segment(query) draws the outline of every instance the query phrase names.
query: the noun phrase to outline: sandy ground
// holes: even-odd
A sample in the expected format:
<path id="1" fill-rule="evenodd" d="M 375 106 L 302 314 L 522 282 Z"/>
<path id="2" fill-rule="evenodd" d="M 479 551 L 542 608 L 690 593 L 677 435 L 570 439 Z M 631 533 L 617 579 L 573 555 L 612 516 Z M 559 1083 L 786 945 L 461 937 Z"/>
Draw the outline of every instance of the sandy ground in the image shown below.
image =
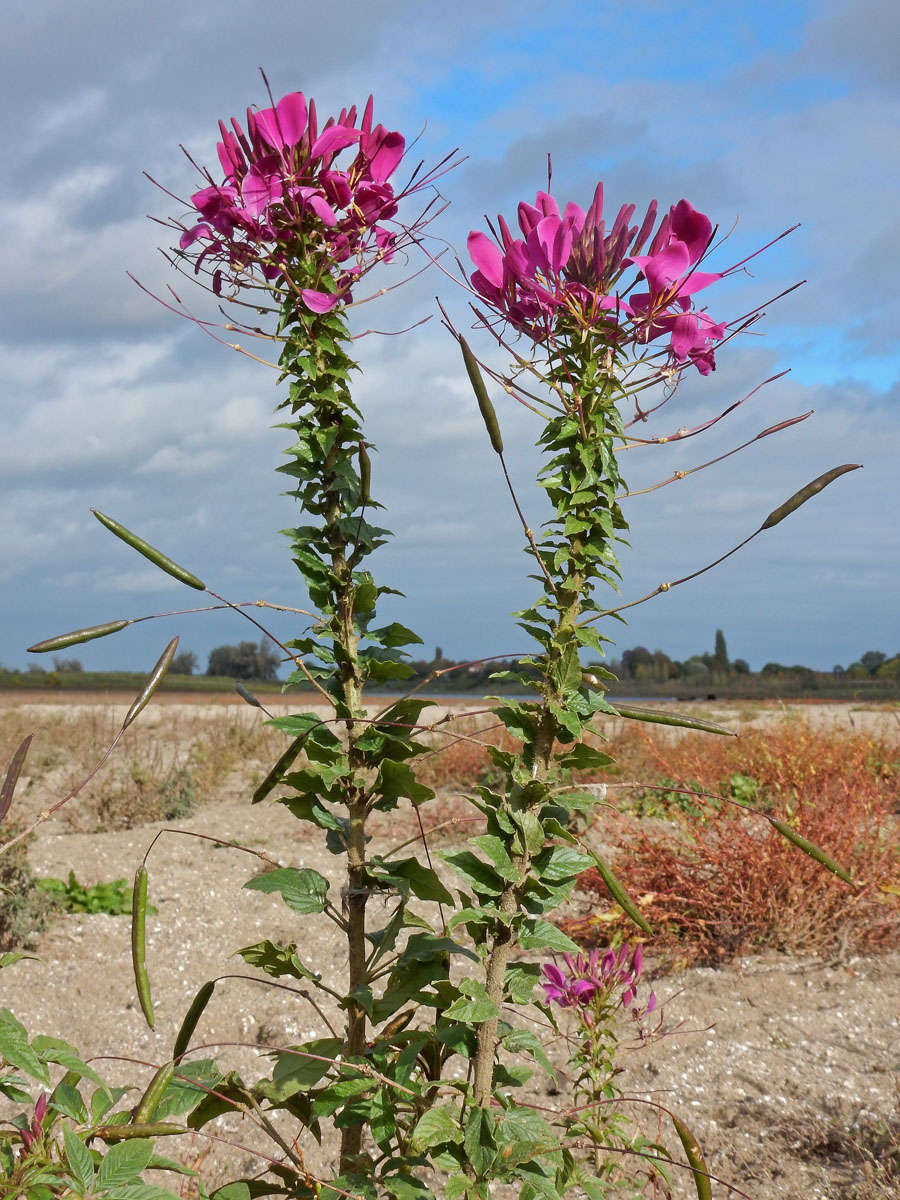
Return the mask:
<path id="1" fill-rule="evenodd" d="M 796 960 L 777 956 L 742 961 L 729 968 L 693 970 L 651 981 L 663 1005 L 663 1027 L 652 1044 L 623 1051 L 624 1087 L 640 1101 L 633 1111 L 649 1133 L 656 1134 L 656 1110 L 644 1101 L 658 1102 L 682 1117 L 702 1142 L 711 1172 L 758 1200 L 805 1196 L 852 1198 L 871 1181 L 844 1153 L 849 1138 L 864 1138 L 890 1121 L 900 1128 L 900 952 L 877 959 Z M 325 918 L 297 917 L 276 898 L 242 889 L 259 861 L 246 853 L 176 833 L 164 833 L 148 858 L 151 900 L 160 910 L 148 919 L 148 957 L 157 1015 L 156 1032 L 149 1031 L 137 1006 L 131 972 L 129 918 L 64 916 L 40 940 L 35 961 L 23 961 L 1 972 L 0 999 L 34 1032 L 60 1035 L 91 1056 L 112 1056 L 95 1066 L 115 1082 L 149 1077 L 154 1065 L 168 1059 L 183 1014 L 200 984 L 226 975 L 249 976 L 251 971 L 231 953 L 264 937 L 298 943 L 302 958 L 339 989 L 347 956 Z M 259 1047 L 296 1043 L 325 1033 L 335 1013 L 250 979 L 223 978 L 196 1034 L 226 1066 L 236 1065 L 249 1078 L 265 1072 Z M 316 867 L 340 893 L 339 864 L 284 809 L 268 804 L 255 807 L 228 797 L 206 802 L 197 817 L 177 823 L 181 829 L 239 842 L 289 865 Z M 70 832 L 59 817 L 42 825 L 29 853 L 37 874 L 65 877 L 71 868 L 85 884 L 132 874 L 161 825 L 93 835 Z M 227 1163 L 242 1165 L 242 1155 L 194 1136 L 179 1148 L 184 1159 L 199 1162 L 210 1184 L 221 1182 Z M 891 728 L 894 712 L 859 713 L 832 705 L 806 710 L 810 720 L 848 721 L 856 727 Z M 564 1103 L 565 1081 L 560 1094 L 533 1093 L 534 1102 L 554 1107 Z M 690 1178 L 676 1174 L 675 1196 L 695 1195 Z M 310 1166 L 324 1166 L 333 1145 L 309 1153 Z M 373 849 L 387 848 L 389 832 L 410 836 L 406 827 L 383 830 Z M 731 721 L 734 713 L 704 705 L 704 717 Z M 231 1125 L 231 1135 L 246 1145 L 253 1131 Z M 776 719 L 780 710 L 761 709 L 754 720 Z M 663 1139 L 675 1150 L 676 1138 L 663 1126 Z M 713 1195 L 730 1194 L 717 1184 Z"/>

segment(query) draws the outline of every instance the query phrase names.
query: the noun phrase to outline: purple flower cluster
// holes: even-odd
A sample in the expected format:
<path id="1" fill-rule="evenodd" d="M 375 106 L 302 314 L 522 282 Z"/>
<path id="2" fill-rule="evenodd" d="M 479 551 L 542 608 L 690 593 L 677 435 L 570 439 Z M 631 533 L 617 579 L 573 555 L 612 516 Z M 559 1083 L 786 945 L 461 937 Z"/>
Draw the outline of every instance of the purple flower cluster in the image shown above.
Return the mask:
<path id="1" fill-rule="evenodd" d="M 599 949 L 592 950 L 587 958 L 579 954 L 573 958 L 568 954 L 563 955 L 568 974 L 555 964 L 545 964 L 542 969 L 546 978 L 542 983 L 547 1001 L 566 1007 L 576 1008 L 589 1025 L 590 1010 L 599 1008 L 614 1009 L 620 1006 L 636 1020 L 654 1011 L 658 1005 L 655 993 L 651 991 L 646 1004 L 641 1007 L 637 1004 L 637 991 L 642 971 L 642 950 L 639 944 L 630 955 L 628 943 L 621 946 L 618 952 L 610 947 L 601 958 Z"/>
<path id="2" fill-rule="evenodd" d="M 708 248 L 714 231 L 710 219 L 683 199 L 666 213 L 651 239 L 657 215 L 657 202 L 652 202 L 640 226 L 631 224 L 635 206 L 622 206 L 608 230 L 603 215 L 603 183 L 599 183 L 587 212 L 570 202 L 562 213 L 552 195 L 539 191 L 535 205 L 519 203 L 518 222 L 522 237 L 514 237 L 503 217 L 498 217 L 499 235 L 495 241 L 475 230 L 468 237 L 469 253 L 477 269 L 471 275 L 471 286 L 515 327 L 541 342 L 551 335 L 559 315 L 585 328 L 606 324 L 612 345 L 649 343 L 668 336 L 670 364 L 678 368 L 693 363 L 703 375 L 715 369 L 714 347 L 725 335 L 727 328 L 694 307 L 692 296 L 737 268 L 715 274 L 696 270 Z M 617 287 L 625 271 L 635 270 L 634 280 L 621 290 Z M 641 253 L 650 238 L 646 254 Z"/>
<path id="3" fill-rule="evenodd" d="M 267 281 L 284 278 L 299 255 L 313 253 L 324 258 L 337 288 L 334 292 L 307 287 L 298 289 L 303 305 L 315 312 L 325 312 L 350 299 L 350 287 L 374 261 L 391 259 L 397 237 L 381 224 L 395 214 L 399 198 L 389 180 L 405 153 L 404 136 L 373 123 L 371 96 L 358 124 L 355 106 L 319 126 L 314 102 L 299 92 L 286 95 L 272 108 L 247 112 L 247 131 L 233 118 L 230 129 L 220 120 L 221 141 L 216 146 L 225 181 L 217 183 L 207 174 L 210 185 L 190 196 L 201 220 L 181 234 L 180 247 L 184 253 L 200 242 L 200 252 L 192 254 L 196 271 L 206 264 L 213 267 L 213 290 L 221 292 L 223 272 L 238 275 L 258 265 Z M 338 165 L 339 155 L 352 146 L 356 153 L 349 163 Z"/>

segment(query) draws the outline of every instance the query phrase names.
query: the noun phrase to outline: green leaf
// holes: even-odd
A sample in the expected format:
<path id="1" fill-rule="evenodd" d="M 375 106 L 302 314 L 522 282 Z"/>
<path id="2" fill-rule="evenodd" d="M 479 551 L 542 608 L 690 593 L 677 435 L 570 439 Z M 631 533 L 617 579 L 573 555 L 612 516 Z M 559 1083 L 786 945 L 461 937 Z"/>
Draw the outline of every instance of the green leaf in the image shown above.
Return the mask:
<path id="1" fill-rule="evenodd" d="M 470 1112 L 466 1121 L 464 1136 L 464 1145 L 467 1157 L 478 1177 L 484 1178 L 497 1156 L 497 1146 L 494 1135 L 495 1127 L 495 1119 L 491 1109 L 475 1107 Z"/>
<path id="2" fill-rule="evenodd" d="M 422 639 L 416 634 L 398 622 L 394 622 L 386 626 L 373 630 L 368 630 L 365 635 L 367 640 L 381 645 L 387 648 L 392 648 L 415 644 L 423 644 Z"/>
<path id="3" fill-rule="evenodd" d="M 536 857 L 532 865 L 535 873 L 543 882 L 557 883 L 576 876 L 592 865 L 592 857 L 569 846 L 548 848 Z"/>
<path id="4" fill-rule="evenodd" d="M 90 1119 L 83 1099 L 77 1088 L 62 1080 L 54 1090 L 50 1098 L 50 1106 L 69 1118 L 77 1124 L 87 1124 Z"/>
<path id="5" fill-rule="evenodd" d="M 593 747 L 582 742 L 576 744 L 572 749 L 563 754 L 556 756 L 555 760 L 559 767 L 567 769 L 590 770 L 601 768 L 609 765 L 614 761 L 612 757 Z"/>
<path id="6" fill-rule="evenodd" d="M 37 960 L 37 956 L 23 952 L 8 952 L 0 955 L 0 970 L 4 967 L 12 965 L 23 959 L 28 959 Z"/>
<path id="7" fill-rule="evenodd" d="M 449 1142 L 458 1144 L 464 1136 L 459 1124 L 459 1111 L 455 1106 L 446 1103 L 436 1105 L 424 1113 L 415 1126 L 410 1139 L 410 1149 L 415 1153 Z"/>
<path id="8" fill-rule="evenodd" d="M 135 1139 L 120 1142 L 110 1147 L 97 1170 L 96 1179 L 96 1190 L 101 1193 L 116 1187 L 138 1181 L 141 1173 L 147 1166 L 153 1153 L 154 1145 L 150 1139 Z"/>
<path id="9" fill-rule="evenodd" d="M 435 1200 L 433 1192 L 423 1182 L 408 1174 L 384 1175 L 381 1180 L 381 1185 L 385 1190 L 387 1194 L 398 1200 Z"/>
<path id="10" fill-rule="evenodd" d="M 386 869 L 388 873 L 409 883 L 409 888 L 418 899 L 440 903 L 450 906 L 454 905 L 453 896 L 442 883 L 434 870 L 424 865 L 414 858 L 399 860 L 387 860 L 377 857 L 372 860 L 373 866 Z"/>
<path id="11" fill-rule="evenodd" d="M 579 952 L 579 947 L 561 930 L 551 922 L 542 920 L 535 920 L 529 929 L 521 933 L 519 939 L 520 946 L 525 949 L 549 950 L 553 952 L 575 954 Z"/>
<path id="12" fill-rule="evenodd" d="M 450 1007 L 445 1010 L 444 1016 L 449 1020 L 462 1022 L 469 1025 L 476 1025 L 498 1017 L 498 1008 L 488 997 L 484 984 L 472 978 L 466 978 L 460 982 L 459 989 L 462 994 Z"/>
<path id="13" fill-rule="evenodd" d="M 278 1101 L 291 1096 L 301 1089 L 306 1090 L 323 1078 L 332 1068 L 333 1064 L 330 1060 L 335 1059 L 344 1049 L 343 1040 L 336 1038 L 319 1038 L 292 1048 L 293 1052 L 279 1052 L 274 1055 L 275 1063 L 271 1083 L 263 1080 L 256 1089 L 272 1101 Z"/>
<path id="14" fill-rule="evenodd" d="M 417 805 L 434 798 L 434 792 L 417 781 L 415 773 L 409 766 L 386 757 L 380 764 L 378 777 L 374 791 L 387 799 L 407 798 Z"/>
<path id="15" fill-rule="evenodd" d="M 504 1034 L 501 1040 L 504 1047 L 510 1053 L 527 1053 L 543 1068 L 556 1085 L 556 1077 L 555 1072 L 540 1040 L 534 1032 L 524 1029 L 511 1029 L 508 1033 Z"/>
<path id="16" fill-rule="evenodd" d="M 304 965 L 297 954 L 297 948 L 295 942 L 283 946 L 266 939 L 256 944 L 240 949 L 234 953 L 242 958 L 245 962 L 262 970 L 267 974 L 275 978 L 287 976 L 299 979 L 307 979 L 315 982 L 321 979 L 321 975 L 314 972 Z"/>
<path id="17" fill-rule="evenodd" d="M 504 890 L 504 881 L 497 872 L 468 850 L 457 852 L 440 852 L 439 856 L 446 862 L 480 895 L 499 896 Z"/>
<path id="18" fill-rule="evenodd" d="M 10 1064 L 43 1083 L 46 1087 L 50 1087 L 50 1077 L 46 1066 L 29 1045 L 25 1028 L 7 1008 L 1 1008 L 0 1013 L 0 1055 Z"/>
<path id="19" fill-rule="evenodd" d="M 503 841 L 498 837 L 488 834 L 477 836 L 469 839 L 470 844 L 477 846 L 493 863 L 498 873 L 504 880 L 512 882 L 518 880 L 519 874 L 514 865 Z"/>
<path id="20" fill-rule="evenodd" d="M 536 963 L 515 962 L 506 968 L 504 983 L 504 992 L 514 1004 L 523 1005 L 530 1004 L 533 999 L 533 991 L 540 978 L 540 966 Z"/>
<path id="21" fill-rule="evenodd" d="M 36 1035 L 32 1041 L 32 1047 L 43 1061 L 57 1063 L 82 1078 L 86 1078 L 97 1084 L 102 1084 L 102 1080 L 93 1069 L 88 1066 L 80 1057 L 76 1049 L 62 1039 L 43 1035 Z"/>
<path id="22" fill-rule="evenodd" d="M 174 1115 L 180 1115 L 191 1110 L 206 1096 L 210 1089 L 215 1088 L 223 1078 L 222 1072 L 213 1059 L 200 1059 L 187 1063 L 181 1063 L 166 1088 L 162 1098 L 154 1113 L 154 1121 L 161 1122 Z"/>
<path id="23" fill-rule="evenodd" d="M 89 1192 L 94 1179 L 94 1168 L 91 1153 L 85 1145 L 67 1125 L 63 1125 L 63 1135 L 66 1159 L 69 1168 L 83 1193 Z"/>
<path id="24" fill-rule="evenodd" d="M 254 890 L 266 893 L 279 892 L 288 907 L 302 915 L 324 911 L 329 884 L 326 878 L 311 868 L 278 868 L 255 877 L 243 885 L 245 889 Z"/>
<path id="25" fill-rule="evenodd" d="M 533 1159 L 536 1154 L 556 1148 L 557 1141 L 548 1122 L 536 1112 L 523 1107 L 518 1107 L 503 1112 L 498 1116 L 495 1135 L 498 1149 L 506 1163 L 512 1164 Z"/>

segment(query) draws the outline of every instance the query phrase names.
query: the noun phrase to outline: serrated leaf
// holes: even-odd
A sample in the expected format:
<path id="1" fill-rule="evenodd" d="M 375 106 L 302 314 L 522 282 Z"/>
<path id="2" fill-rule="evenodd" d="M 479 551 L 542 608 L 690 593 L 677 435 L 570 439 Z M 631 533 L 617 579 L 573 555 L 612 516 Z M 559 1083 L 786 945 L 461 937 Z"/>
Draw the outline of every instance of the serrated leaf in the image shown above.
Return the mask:
<path id="1" fill-rule="evenodd" d="M 77 1124 L 87 1124 L 89 1120 L 87 1109 L 83 1099 L 77 1088 L 63 1081 L 58 1084 L 50 1098 L 50 1107 L 55 1109 L 72 1120 Z"/>
<path id="2" fill-rule="evenodd" d="M 148 1139 L 136 1139 L 117 1143 L 109 1148 L 97 1171 L 96 1178 L 96 1191 L 104 1192 L 122 1185 L 134 1182 L 147 1165 L 153 1153 L 153 1142 Z"/>
<path id="3" fill-rule="evenodd" d="M 300 914 L 310 914 L 324 911 L 329 884 L 326 878 L 311 868 L 276 868 L 252 879 L 243 885 L 245 889 L 259 891 L 265 893 L 280 893 L 287 906 Z"/>
<path id="4" fill-rule="evenodd" d="M 94 1171 L 93 1160 L 90 1152 L 83 1142 L 67 1125 L 63 1125 L 63 1136 L 66 1160 L 69 1168 L 83 1193 L 89 1192 L 94 1179 Z"/>

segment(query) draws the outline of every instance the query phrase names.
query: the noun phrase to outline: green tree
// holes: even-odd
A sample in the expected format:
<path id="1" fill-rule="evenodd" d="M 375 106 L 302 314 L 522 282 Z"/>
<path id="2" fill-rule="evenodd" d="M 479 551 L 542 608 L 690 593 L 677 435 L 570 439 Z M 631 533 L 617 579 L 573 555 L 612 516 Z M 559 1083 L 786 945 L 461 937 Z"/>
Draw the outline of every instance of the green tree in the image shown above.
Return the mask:
<path id="1" fill-rule="evenodd" d="M 210 654 L 206 674 L 210 676 L 227 676 L 240 680 L 270 681 L 277 679 L 277 671 L 280 660 L 278 655 L 263 638 L 258 645 L 249 641 L 240 642 L 237 646 L 225 645 L 214 648 Z"/>
<path id="2" fill-rule="evenodd" d="M 197 655 L 191 651 L 182 651 L 174 656 L 170 668 L 171 674 L 192 675 L 198 665 Z"/>
<path id="3" fill-rule="evenodd" d="M 714 651 L 715 669 L 726 675 L 730 672 L 730 665 L 724 633 L 721 629 L 717 629 L 715 636 L 715 647 Z"/>
<path id="4" fill-rule="evenodd" d="M 859 661 L 870 675 L 874 675 L 877 670 L 887 659 L 887 655 L 880 651 L 870 650 L 862 654 Z"/>

